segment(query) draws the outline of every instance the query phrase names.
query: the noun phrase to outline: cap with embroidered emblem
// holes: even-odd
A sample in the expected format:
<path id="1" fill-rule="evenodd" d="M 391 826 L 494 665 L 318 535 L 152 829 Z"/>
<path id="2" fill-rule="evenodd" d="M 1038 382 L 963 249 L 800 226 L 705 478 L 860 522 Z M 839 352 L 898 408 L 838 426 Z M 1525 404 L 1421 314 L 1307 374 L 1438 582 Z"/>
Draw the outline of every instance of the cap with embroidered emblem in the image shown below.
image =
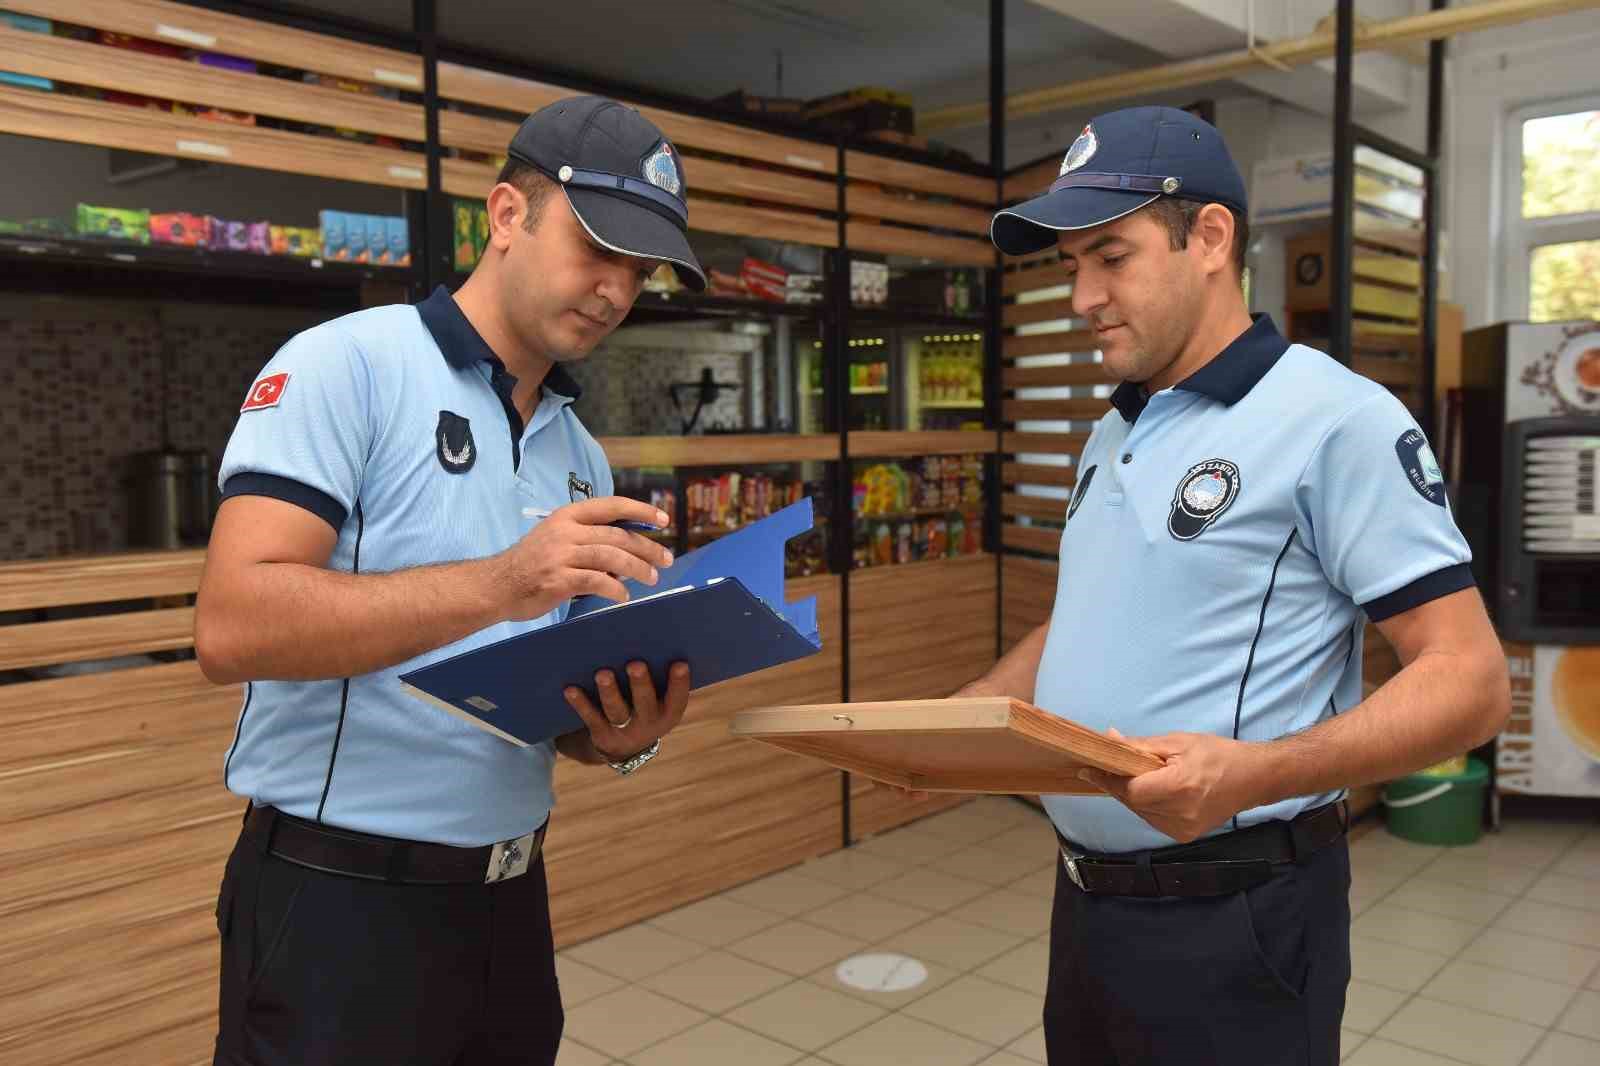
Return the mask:
<path id="1" fill-rule="evenodd" d="M 595 242 L 615 252 L 670 263 L 682 282 L 694 291 L 703 291 L 707 281 L 687 238 L 688 210 L 682 164 L 678 153 L 658 128 L 633 108 L 603 97 L 581 96 L 555 101 L 526 118 L 511 140 L 507 156 L 534 167 L 561 186 L 575 215 Z"/>
<path id="2" fill-rule="evenodd" d="M 1126 216 L 1164 196 L 1204 203 L 1218 202 L 1243 214 L 1248 210 L 1245 184 L 1219 132 L 1206 121 L 1179 109 L 1152 106 L 1123 109 L 1097 117 L 1087 124 L 1065 154 L 1057 179 L 1045 193 L 995 214 L 989 231 L 994 244 L 1006 255 L 1025 255 L 1054 246 L 1060 232 L 1088 229 Z"/>

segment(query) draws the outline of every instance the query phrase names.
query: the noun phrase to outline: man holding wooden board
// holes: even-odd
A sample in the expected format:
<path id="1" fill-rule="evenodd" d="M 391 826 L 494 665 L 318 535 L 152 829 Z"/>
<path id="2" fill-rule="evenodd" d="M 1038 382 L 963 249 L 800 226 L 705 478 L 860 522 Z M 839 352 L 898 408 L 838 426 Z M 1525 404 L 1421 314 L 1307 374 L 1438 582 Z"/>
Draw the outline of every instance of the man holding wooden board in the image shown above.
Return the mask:
<path id="1" fill-rule="evenodd" d="M 1101 115 L 1082 129 L 1048 192 L 995 215 L 990 235 L 1005 254 L 1060 249 L 1076 314 L 1093 327 L 1106 371 L 1121 382 L 1084 448 L 1065 517 L 1054 615 L 960 695 L 1009 695 L 1121 737 L 1166 760 L 1161 768 L 1128 778 L 1085 769 L 1081 778 L 1110 796 L 1044 796 L 1061 841 L 1044 1023 L 1050 1062 L 1097 1066 L 1157 1063 L 1334 1066 L 1350 968 L 1345 789 L 1398 777 L 1484 742 L 1499 731 L 1510 709 L 1505 660 L 1468 569 L 1469 551 L 1451 516 L 1441 473 L 1413 418 L 1389 392 L 1317 351 L 1284 341 L 1267 316 L 1248 314 L 1240 285 L 1246 239 L 1246 188 L 1217 130 L 1183 111 L 1148 106 Z M 1360 637 L 1370 618 L 1405 664 L 1397 676 L 1363 700 Z"/>
<path id="2" fill-rule="evenodd" d="M 217 913 L 222 948 L 218 1066 L 409 1063 L 424 1066 L 552 1064 L 563 1030 L 542 854 L 556 753 L 632 774 L 684 715 L 691 679 L 680 662 L 660 693 L 642 663 L 629 663 L 626 684 L 605 670 L 596 677 L 597 702 L 575 687 L 565 694 L 588 728 L 530 748 L 515 746 L 411 698 L 397 680 L 406 670 L 561 620 L 576 595 L 628 598 L 620 577 L 653 585 L 672 554 L 620 523 L 665 526 L 668 517 L 646 504 L 613 497 L 610 464 L 570 407 L 579 390 L 562 365 L 584 357 L 625 318 L 650 274 L 664 261 L 694 290 L 705 280 L 686 239 L 688 201 L 674 147 L 635 110 L 595 96 L 560 100 L 527 119 L 509 145 L 509 161 L 488 197 L 489 244 L 471 278 L 453 295 L 442 287 L 420 305 L 373 308 L 300 333 L 279 351 L 249 391 L 222 465 L 223 494 L 196 609 L 196 653 L 208 679 L 249 685 L 236 736 L 223 767 L 224 785 L 252 801 L 222 882 Z"/>

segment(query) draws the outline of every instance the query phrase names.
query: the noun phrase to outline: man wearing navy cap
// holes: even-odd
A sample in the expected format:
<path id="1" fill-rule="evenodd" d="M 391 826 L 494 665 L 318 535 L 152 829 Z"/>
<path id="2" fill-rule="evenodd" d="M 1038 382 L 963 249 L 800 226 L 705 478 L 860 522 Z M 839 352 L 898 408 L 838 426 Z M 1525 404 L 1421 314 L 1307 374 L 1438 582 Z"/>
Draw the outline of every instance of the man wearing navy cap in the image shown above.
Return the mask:
<path id="1" fill-rule="evenodd" d="M 1441 473 L 1409 412 L 1385 390 L 1313 349 L 1284 341 L 1266 315 L 1248 315 L 1240 286 L 1245 240 L 1246 189 L 1216 129 L 1183 111 L 1146 106 L 1096 117 L 1077 137 L 1047 193 L 995 215 L 990 233 L 1001 251 L 1017 256 L 1057 246 L 1072 289 L 1074 315 L 1092 328 L 1106 371 L 1120 382 L 1076 463 L 1076 486 L 1066 506 L 1053 617 L 962 693 L 1011 695 L 1120 736 L 1164 758 L 1166 766 L 1132 779 L 1086 771 L 1082 783 L 1104 794 L 1043 797 L 1061 842 L 1044 1017 L 1049 1061 L 1084 1066 L 1335 1064 L 1350 967 L 1346 788 L 1395 778 L 1480 744 L 1498 732 L 1510 708 L 1505 661 L 1468 570 L 1469 552 L 1451 517 Z M 1370 696 L 1362 694 L 1361 634 L 1369 618 L 1397 650 L 1404 669 Z"/>
<path id="2" fill-rule="evenodd" d="M 553 1063 L 563 1026 L 541 849 L 552 804 L 551 769 L 557 753 L 633 774 L 683 716 L 690 688 L 687 666 L 676 664 L 662 693 L 638 662 L 624 684 L 606 670 L 595 679 L 596 700 L 576 688 L 566 696 L 588 728 L 531 748 L 516 747 L 404 694 L 397 676 L 446 657 L 562 620 L 575 595 L 626 599 L 622 577 L 653 584 L 672 554 L 617 522 L 665 525 L 668 517 L 646 504 L 613 497 L 610 465 L 571 407 L 580 392 L 564 365 L 586 357 L 626 316 L 648 276 L 664 262 L 697 291 L 705 278 L 686 239 L 687 205 L 682 166 L 672 145 L 635 110 L 597 97 L 560 100 L 526 119 L 509 146 L 509 161 L 488 196 L 489 244 L 471 277 L 454 295 L 441 287 L 419 305 L 371 308 L 292 337 L 249 389 L 220 471 L 223 493 L 197 605 L 196 654 L 211 681 L 246 684 L 246 697 L 222 771 L 226 787 L 250 800 L 243 831 L 229 859 L 216 909 L 221 942 L 220 1022 L 214 1061 L 231 1066 L 387 1064 L 470 1066 Z"/>

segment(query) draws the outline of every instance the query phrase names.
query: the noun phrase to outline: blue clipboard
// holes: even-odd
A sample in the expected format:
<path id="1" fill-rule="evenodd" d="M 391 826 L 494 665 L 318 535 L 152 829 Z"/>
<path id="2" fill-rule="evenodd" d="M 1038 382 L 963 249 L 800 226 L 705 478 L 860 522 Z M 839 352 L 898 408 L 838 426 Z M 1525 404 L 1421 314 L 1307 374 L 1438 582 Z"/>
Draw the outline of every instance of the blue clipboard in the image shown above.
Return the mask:
<path id="1" fill-rule="evenodd" d="M 563 622 L 462 653 L 400 676 L 399 681 L 410 694 L 519 746 L 529 746 L 584 727 L 562 694 L 568 686 L 578 686 L 593 694 L 595 672 L 611 668 L 623 683 L 626 663 L 645 661 L 658 687 L 663 687 L 672 662 L 688 662 L 694 689 L 814 655 L 821 649 L 815 598 L 785 603 L 784 548 L 788 540 L 813 529 L 812 506 L 808 498 L 685 555 L 660 572 L 656 587 L 627 582 L 631 599 L 619 605 L 595 596 L 575 601 Z"/>

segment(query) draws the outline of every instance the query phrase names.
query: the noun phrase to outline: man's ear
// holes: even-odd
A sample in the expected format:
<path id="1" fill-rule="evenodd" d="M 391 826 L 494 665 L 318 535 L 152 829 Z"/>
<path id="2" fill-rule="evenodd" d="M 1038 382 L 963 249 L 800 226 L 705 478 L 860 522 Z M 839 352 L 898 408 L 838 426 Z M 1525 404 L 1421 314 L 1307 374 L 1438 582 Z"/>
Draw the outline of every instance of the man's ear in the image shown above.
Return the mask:
<path id="1" fill-rule="evenodd" d="M 1195 218 L 1189 237 L 1190 244 L 1200 252 L 1207 273 L 1232 269 L 1233 259 L 1232 253 L 1235 229 L 1233 217 L 1230 211 L 1222 204 L 1212 203 L 1204 206 Z"/>
<path id="2" fill-rule="evenodd" d="M 528 210 L 527 198 L 515 186 L 502 181 L 492 189 L 487 200 L 487 207 L 490 227 L 489 244 L 504 254 L 509 248 L 514 230 L 523 226 Z"/>

